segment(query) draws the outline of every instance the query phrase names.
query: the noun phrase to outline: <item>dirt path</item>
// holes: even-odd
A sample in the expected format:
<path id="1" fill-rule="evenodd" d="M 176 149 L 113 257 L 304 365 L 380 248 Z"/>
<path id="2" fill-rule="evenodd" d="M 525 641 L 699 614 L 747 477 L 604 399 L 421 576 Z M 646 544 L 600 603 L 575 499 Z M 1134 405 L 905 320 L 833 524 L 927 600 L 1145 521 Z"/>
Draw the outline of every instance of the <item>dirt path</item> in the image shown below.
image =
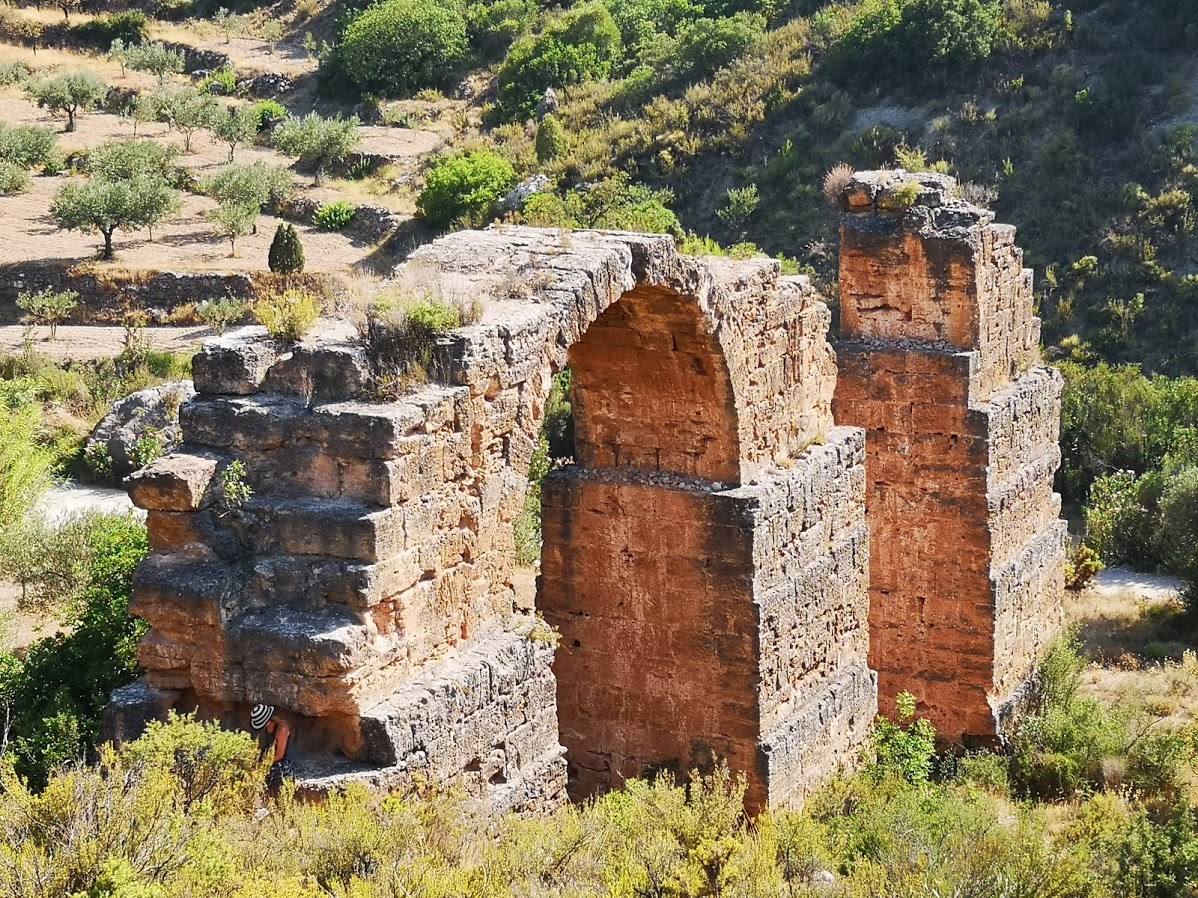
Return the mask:
<path id="1" fill-rule="evenodd" d="M 37 353 L 57 361 L 85 361 L 117 357 L 124 350 L 124 329 L 119 327 L 61 325 L 57 331 L 57 338 L 51 342 L 48 338 L 48 329 L 40 327 L 34 329 L 33 347 Z M 143 334 L 151 349 L 177 353 L 192 352 L 198 349 L 203 340 L 215 334 L 206 326 L 186 327 L 152 327 L 144 329 Z M 0 326 L 0 354 L 16 354 L 23 351 L 25 328 L 18 325 Z"/>

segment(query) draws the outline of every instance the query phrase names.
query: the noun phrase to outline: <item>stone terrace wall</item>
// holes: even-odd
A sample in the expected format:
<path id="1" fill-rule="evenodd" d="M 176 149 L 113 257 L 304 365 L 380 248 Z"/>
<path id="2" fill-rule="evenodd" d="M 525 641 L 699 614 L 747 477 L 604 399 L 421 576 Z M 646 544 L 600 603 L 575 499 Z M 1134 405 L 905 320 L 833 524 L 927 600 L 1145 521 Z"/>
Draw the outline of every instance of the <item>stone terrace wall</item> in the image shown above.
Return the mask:
<path id="1" fill-rule="evenodd" d="M 284 346 L 249 328 L 208 344 L 193 364 L 197 396 L 180 413 L 185 446 L 133 478 L 131 495 L 148 512 L 153 553 L 138 573 L 133 608 L 152 625 L 140 649 L 146 680 L 115 695 L 108 724 L 120 736 L 169 707 L 192 709 L 244 727 L 250 703 L 274 703 L 295 725 L 301 773 L 310 788 L 327 788 L 351 778 L 388 786 L 418 773 L 465 783 L 498 810 L 558 801 L 565 781 L 557 718 L 582 719 L 583 687 L 609 685 L 616 730 L 635 745 L 594 745 L 618 775 L 686 762 L 701 743 L 731 757 L 749 774 L 753 807 L 793 800 L 832 762 L 852 757 L 874 712 L 874 677 L 865 664 L 864 480 L 860 431 L 830 427 L 835 365 L 825 338 L 829 314 L 802 279 L 780 279 L 776 263 L 680 258 L 668 237 L 498 229 L 454 234 L 419 250 L 408 264 L 448 299 L 483 300 L 484 318 L 441 341 L 435 366 L 445 377 L 389 403 L 368 401 L 369 364 L 352 328 L 331 324 L 297 346 Z M 563 629 L 555 682 L 541 629 L 516 611 L 513 532 L 553 370 L 577 363 L 580 461 L 547 485 L 546 572 L 538 600 Z M 645 615 L 661 640 L 654 697 L 691 694 L 695 675 L 735 710 L 738 728 L 725 727 L 711 694 L 681 712 L 673 724 L 687 742 L 654 742 L 638 721 L 635 645 L 607 640 L 620 654 L 589 670 L 570 666 L 590 613 L 617 624 Z M 586 351 L 593 323 L 610 311 L 638 349 L 612 364 Z M 627 517 L 596 521 L 592 498 L 651 495 L 661 512 L 652 520 L 638 500 Z M 243 462 L 255 496 L 237 508 L 221 499 L 221 480 L 233 459 Z M 572 592 L 575 573 L 589 568 L 624 597 Z M 658 537 L 674 528 L 687 550 L 670 563 Z M 675 589 L 676 606 L 641 605 L 658 587 Z M 581 597 L 594 604 L 578 616 L 567 605 Z M 727 557 L 726 580 L 706 563 Z M 576 782 L 583 766 L 568 740 Z M 602 539 L 585 539 L 586 526 L 600 527 Z"/>
<path id="2" fill-rule="evenodd" d="M 871 530 L 870 662 L 879 674 L 879 705 L 888 712 L 901 691 L 913 692 L 942 735 L 955 740 L 996 736 L 1041 652 L 1060 624 L 1065 529 L 1051 482 L 1059 461 L 1060 376 L 1038 364 L 1039 324 L 1032 311 L 1032 285 L 1010 226 L 994 224 L 992 215 L 955 198 L 955 184 L 943 176 L 876 172 L 858 174 L 843 194 L 840 373 L 834 408 L 839 423 L 865 427 L 868 508 Z"/>

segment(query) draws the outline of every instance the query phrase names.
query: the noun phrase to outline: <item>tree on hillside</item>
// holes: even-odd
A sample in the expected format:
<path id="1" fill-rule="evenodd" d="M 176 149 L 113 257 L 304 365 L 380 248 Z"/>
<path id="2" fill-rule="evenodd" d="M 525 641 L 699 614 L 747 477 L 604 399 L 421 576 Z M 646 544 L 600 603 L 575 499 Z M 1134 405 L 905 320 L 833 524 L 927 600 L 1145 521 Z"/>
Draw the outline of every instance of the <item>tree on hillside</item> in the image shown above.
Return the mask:
<path id="1" fill-rule="evenodd" d="M 370 7 L 350 23 L 346 30 L 340 55 L 345 70 L 361 90 L 394 96 L 445 83 L 467 54 L 468 48 L 465 19 L 457 5 L 442 3 L 437 0 L 386 0 Z"/>
<path id="2" fill-rule="evenodd" d="M 230 202 L 223 202 L 207 214 L 218 234 L 230 240 L 232 257 L 236 257 L 236 239 L 256 231 L 256 222 L 261 209 L 253 204 Z"/>
<path id="3" fill-rule="evenodd" d="M 64 13 L 64 19 L 69 22 L 69 16 L 72 11 L 78 11 L 82 6 L 82 0 L 54 0 L 54 5 Z"/>
<path id="4" fill-rule="evenodd" d="M 128 48 L 124 51 L 125 65 L 134 70 L 150 73 L 156 76 L 161 86 L 168 74 L 184 72 L 185 60 L 182 52 L 169 48 L 159 42 L 141 44 Z"/>
<path id="5" fill-rule="evenodd" d="M 214 136 L 221 141 L 229 145 L 229 162 L 233 162 L 236 146 L 251 144 L 257 133 L 260 116 L 253 106 L 245 106 L 229 107 L 214 114 L 211 125 Z"/>
<path id="6" fill-rule="evenodd" d="M 49 327 L 49 340 L 55 340 L 58 325 L 69 317 L 70 313 L 78 304 L 79 294 L 71 290 L 59 291 L 48 287 L 41 290 L 21 293 L 17 300 L 17 306 L 24 311 L 31 322 Z"/>
<path id="7" fill-rule="evenodd" d="M 183 153 L 190 153 L 192 138 L 196 131 L 211 126 L 219 111 L 219 104 L 214 96 L 203 94 L 189 86 L 175 89 L 160 89 L 153 94 L 154 112 L 156 119 L 167 124 L 169 128 L 178 130 L 184 137 Z"/>
<path id="8" fill-rule="evenodd" d="M 276 148 L 285 153 L 299 157 L 301 162 L 314 168 L 314 181 L 317 186 L 322 184 L 327 165 L 343 160 L 360 141 L 358 118 L 324 118 L 313 112 L 301 118 L 289 118 L 278 125 L 273 133 L 273 141 Z"/>
<path id="9" fill-rule="evenodd" d="M 147 139 L 108 141 L 96 147 L 88 154 L 87 168 L 93 176 L 109 181 L 128 180 L 145 176 L 168 180 L 175 174 L 175 161 L 180 151 L 176 146 L 163 144 Z"/>
<path id="10" fill-rule="evenodd" d="M 113 235 L 116 230 L 153 226 L 178 210 L 180 203 L 177 193 L 158 177 L 140 176 L 132 179 L 112 181 L 94 178 L 82 183 L 67 183 L 61 188 L 51 204 L 50 212 L 60 226 L 66 230 L 97 231 L 104 237 L 103 260 L 113 259 Z"/>
<path id="11" fill-rule="evenodd" d="M 26 92 L 37 105 L 53 112 L 65 113 L 67 117 L 66 132 L 75 132 L 77 115 L 95 108 L 107 95 L 108 88 L 96 74 L 87 70 L 78 70 L 36 79 L 26 85 Z"/>
<path id="12" fill-rule="evenodd" d="M 122 78 L 125 76 L 129 58 L 130 49 L 122 38 L 116 38 L 111 43 L 110 48 L 106 55 L 107 60 L 115 62 L 120 66 Z"/>
<path id="13" fill-rule="evenodd" d="M 302 244 L 293 226 L 289 223 L 284 222 L 278 226 L 268 252 L 268 266 L 272 272 L 285 274 L 302 273 L 305 262 Z"/>
<path id="14" fill-rule="evenodd" d="M 294 190 L 292 175 L 281 166 L 270 166 L 260 162 L 249 164 L 230 164 L 225 166 L 214 175 L 200 184 L 200 191 L 220 202 L 255 206 L 259 211 L 269 205 L 276 206 L 291 195 Z"/>

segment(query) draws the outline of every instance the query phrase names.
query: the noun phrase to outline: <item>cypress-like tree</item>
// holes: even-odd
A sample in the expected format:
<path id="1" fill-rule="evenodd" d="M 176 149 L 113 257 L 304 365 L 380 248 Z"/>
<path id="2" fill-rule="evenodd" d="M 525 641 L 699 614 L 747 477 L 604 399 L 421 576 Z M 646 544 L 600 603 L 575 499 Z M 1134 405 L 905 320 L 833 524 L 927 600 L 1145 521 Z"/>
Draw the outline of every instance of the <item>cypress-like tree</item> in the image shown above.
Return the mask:
<path id="1" fill-rule="evenodd" d="M 268 265 L 272 272 L 289 274 L 302 273 L 304 268 L 304 255 L 301 242 L 293 226 L 288 223 L 281 223 L 278 227 L 271 244 L 268 255 Z"/>

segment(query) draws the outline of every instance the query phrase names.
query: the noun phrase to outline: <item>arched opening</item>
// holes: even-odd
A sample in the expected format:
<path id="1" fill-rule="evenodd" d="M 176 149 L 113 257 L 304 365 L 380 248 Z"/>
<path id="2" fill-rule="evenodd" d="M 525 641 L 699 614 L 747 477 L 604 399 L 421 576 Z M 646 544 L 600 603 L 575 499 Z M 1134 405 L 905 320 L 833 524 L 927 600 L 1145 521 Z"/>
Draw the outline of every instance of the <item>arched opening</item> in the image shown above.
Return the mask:
<path id="1" fill-rule="evenodd" d="M 739 482 L 739 448 L 735 406 L 726 359 L 695 300 L 663 289 L 638 287 L 603 312 L 570 351 L 576 460 L 551 472 L 542 486 L 543 549 L 537 605 L 562 636 L 554 662 L 561 741 L 566 746 L 572 798 L 584 798 L 656 769 L 689 770 L 719 756 L 743 771 L 756 769 L 758 658 L 752 592 L 752 527 L 741 521 L 741 506 L 727 500 L 725 491 Z"/>

